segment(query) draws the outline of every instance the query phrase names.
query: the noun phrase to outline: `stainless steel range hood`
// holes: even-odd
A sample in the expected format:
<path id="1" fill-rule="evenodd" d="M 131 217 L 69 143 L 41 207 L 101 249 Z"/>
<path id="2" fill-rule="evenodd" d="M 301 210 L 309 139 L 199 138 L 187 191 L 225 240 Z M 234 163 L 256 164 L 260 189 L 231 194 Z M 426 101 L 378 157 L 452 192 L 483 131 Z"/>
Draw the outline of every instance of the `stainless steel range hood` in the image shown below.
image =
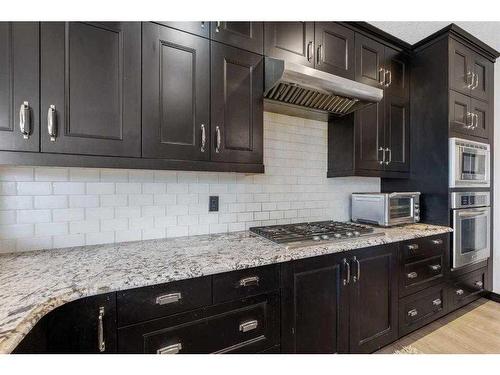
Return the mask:
<path id="1" fill-rule="evenodd" d="M 296 110 L 302 110 L 319 112 L 341 116 L 345 115 L 368 105 L 381 101 L 383 97 L 383 90 L 364 84 L 315 69 L 278 59 L 265 57 L 265 75 L 264 96 L 266 103 L 271 103 L 273 111 L 289 114 L 296 114 Z"/>

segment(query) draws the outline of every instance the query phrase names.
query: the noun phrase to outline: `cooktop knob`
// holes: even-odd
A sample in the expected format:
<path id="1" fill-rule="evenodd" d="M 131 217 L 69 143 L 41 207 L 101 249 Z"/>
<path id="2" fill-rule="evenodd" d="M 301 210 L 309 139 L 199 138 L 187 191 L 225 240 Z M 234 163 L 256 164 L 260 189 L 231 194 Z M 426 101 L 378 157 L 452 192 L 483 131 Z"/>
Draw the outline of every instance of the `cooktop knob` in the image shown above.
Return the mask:
<path id="1" fill-rule="evenodd" d="M 321 240 L 320 236 L 316 235 L 315 235 L 311 238 L 315 241 L 320 241 Z"/>
<path id="2" fill-rule="evenodd" d="M 327 235 L 323 235 L 320 237 L 324 240 L 328 240 L 330 237 Z"/>
<path id="3" fill-rule="evenodd" d="M 360 236 L 360 232 L 359 231 L 355 231 L 353 232 L 354 236 Z"/>
<path id="4" fill-rule="evenodd" d="M 343 236 L 339 233 L 335 233 L 334 236 L 336 238 L 340 238 Z"/>
<path id="5" fill-rule="evenodd" d="M 345 233 L 347 237 L 352 237 L 353 235 L 353 233 L 351 232 L 347 232 Z"/>

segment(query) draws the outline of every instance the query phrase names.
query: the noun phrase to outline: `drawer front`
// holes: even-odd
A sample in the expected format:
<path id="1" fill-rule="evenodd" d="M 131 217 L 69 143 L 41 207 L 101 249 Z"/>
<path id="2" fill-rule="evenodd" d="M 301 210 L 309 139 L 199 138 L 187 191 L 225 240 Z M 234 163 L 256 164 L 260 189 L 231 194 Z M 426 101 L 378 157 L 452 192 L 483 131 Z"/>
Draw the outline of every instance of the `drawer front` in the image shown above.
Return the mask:
<path id="1" fill-rule="evenodd" d="M 406 241 L 402 243 L 402 257 L 404 263 L 412 262 L 423 259 L 442 254 L 446 254 L 446 250 L 448 246 L 448 242 L 449 234 L 443 234 L 439 235 L 427 237 Z"/>
<path id="2" fill-rule="evenodd" d="M 156 320 L 119 329 L 118 334 L 118 352 L 125 353 L 176 354 L 180 353 L 191 354 L 224 353 L 228 352 L 251 353 L 257 353 L 278 344 L 278 294 L 274 294 L 255 299 L 247 300 L 247 304 L 238 301 L 239 306 L 235 308 L 234 303 L 226 307 L 217 306 L 210 310 L 218 309 L 220 311 L 199 311 L 186 314 L 178 320 L 178 316 Z"/>
<path id="3" fill-rule="evenodd" d="M 455 309 L 471 302 L 480 297 L 480 293 L 484 291 L 487 269 L 483 268 L 461 276 L 456 279 L 452 280 L 451 286 L 449 289 L 449 299 L 451 308 Z"/>
<path id="4" fill-rule="evenodd" d="M 404 335 L 431 322 L 446 313 L 446 289 L 444 284 L 429 288 L 420 292 L 400 300 L 399 307 L 399 318 L 400 336 Z"/>
<path id="5" fill-rule="evenodd" d="M 121 291 L 117 293 L 117 313 L 118 327 L 182 312 L 196 309 L 200 307 L 207 306 L 212 303 L 212 296 L 211 281 L 210 277 L 203 277 L 199 278 L 185 280 L 147 287 Z"/>
<path id="6" fill-rule="evenodd" d="M 231 272 L 213 276 L 213 293 L 214 303 L 224 302 L 262 294 L 279 289 L 279 265 L 271 265 L 267 266 L 254 268 Z"/>
<path id="7" fill-rule="evenodd" d="M 403 274 L 401 275 L 400 296 L 405 296 L 426 288 L 431 285 L 440 282 L 444 275 L 444 262 L 443 255 L 439 255 L 410 263 L 405 264 L 403 268 Z"/>

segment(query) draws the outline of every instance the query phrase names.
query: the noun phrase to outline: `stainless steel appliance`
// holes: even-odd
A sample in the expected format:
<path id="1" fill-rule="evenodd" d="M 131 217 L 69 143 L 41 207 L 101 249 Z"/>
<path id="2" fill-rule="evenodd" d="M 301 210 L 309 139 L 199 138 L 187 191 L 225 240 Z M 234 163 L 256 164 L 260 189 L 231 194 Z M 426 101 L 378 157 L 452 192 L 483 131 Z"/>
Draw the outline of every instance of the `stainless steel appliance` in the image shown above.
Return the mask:
<path id="1" fill-rule="evenodd" d="M 490 250 L 490 229 L 491 223 L 490 196 L 490 192 L 453 192 L 451 195 L 451 204 L 453 215 L 453 241 L 452 268 L 457 268 L 484 260 L 489 258 Z"/>
<path id="2" fill-rule="evenodd" d="M 311 111 L 344 115 L 371 104 L 379 102 L 383 99 L 383 90 L 371 86 L 299 64 L 269 57 L 265 57 L 265 78 L 264 97 L 266 102 L 279 103 L 280 107 L 266 107 L 288 114 L 293 114 L 293 108 L 305 109 Z"/>
<path id="3" fill-rule="evenodd" d="M 374 228 L 368 226 L 352 223 L 332 221 L 322 221 L 320 222 L 307 222 L 294 224 L 254 227 L 250 228 L 250 231 L 274 242 L 283 245 L 287 248 L 291 248 L 302 247 L 320 243 L 327 243 L 336 242 L 357 237 L 379 236 L 384 234 L 383 232 L 374 230 Z"/>
<path id="4" fill-rule="evenodd" d="M 449 187 L 490 187 L 490 145 L 483 143 L 457 138 L 449 138 Z"/>
<path id="5" fill-rule="evenodd" d="M 374 224 L 382 226 L 389 226 L 419 222 L 420 220 L 419 192 L 396 192 L 392 193 L 353 193 L 351 198 L 352 202 L 352 221 L 357 222 Z"/>

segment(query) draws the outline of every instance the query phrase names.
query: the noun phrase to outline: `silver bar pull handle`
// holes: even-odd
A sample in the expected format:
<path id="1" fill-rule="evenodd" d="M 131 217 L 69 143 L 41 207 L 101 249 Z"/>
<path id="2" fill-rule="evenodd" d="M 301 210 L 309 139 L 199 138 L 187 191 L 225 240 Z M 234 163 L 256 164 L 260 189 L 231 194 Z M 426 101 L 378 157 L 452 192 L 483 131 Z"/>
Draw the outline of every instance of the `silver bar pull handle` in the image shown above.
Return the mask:
<path id="1" fill-rule="evenodd" d="M 217 33 L 220 32 L 221 24 L 220 20 L 219 22 L 218 20 L 216 23 L 215 33 L 216 31 Z"/>
<path id="2" fill-rule="evenodd" d="M 459 296 L 462 296 L 464 294 L 464 290 L 462 289 L 457 289 L 455 293 Z"/>
<path id="3" fill-rule="evenodd" d="M 382 150 L 382 160 L 378 160 L 379 164 L 382 165 L 385 161 L 385 152 L 383 147 L 379 147 L 378 152 L 380 153 Z"/>
<path id="4" fill-rule="evenodd" d="M 351 271 L 350 264 L 344 257 L 343 262 L 346 269 L 346 276 L 343 280 L 343 284 L 344 286 L 349 284 L 350 283 L 351 275 Z"/>
<path id="5" fill-rule="evenodd" d="M 388 160 L 385 161 L 386 166 L 387 165 L 391 163 L 392 161 L 392 150 L 389 148 L 385 148 L 384 152 L 388 152 L 389 155 Z"/>
<path id="6" fill-rule="evenodd" d="M 475 124 L 473 128 L 474 129 L 476 129 L 478 127 L 479 123 L 479 117 L 477 113 L 474 113 L 475 120 Z"/>
<path id="7" fill-rule="evenodd" d="M 386 80 L 386 70 L 382 68 L 379 68 L 379 84 L 383 86 L 385 86 Z"/>
<path id="8" fill-rule="evenodd" d="M 172 345 L 171 345 L 161 348 L 157 350 L 157 354 L 178 354 L 182 349 L 182 345 L 181 343 L 177 343 Z"/>
<path id="9" fill-rule="evenodd" d="M 409 310 L 407 314 L 409 315 L 407 316 L 414 317 L 418 315 L 418 310 L 416 309 L 411 309 L 413 310 Z"/>
<path id="10" fill-rule="evenodd" d="M 317 54 L 317 64 L 320 65 L 321 65 L 323 58 L 323 46 L 321 43 L 318 47 Z"/>
<path id="11" fill-rule="evenodd" d="M 258 321 L 256 320 L 250 320 L 248 321 L 242 322 L 239 326 L 239 331 L 244 332 L 242 333 L 247 332 L 256 329 L 258 326 Z"/>
<path id="12" fill-rule="evenodd" d="M 441 266 L 440 264 L 437 264 L 433 265 L 429 265 L 429 268 L 433 271 L 439 271 L 441 270 Z"/>
<path id="13" fill-rule="evenodd" d="M 205 22 L 203 21 L 201 21 L 201 28 L 204 29 L 205 27 Z"/>
<path id="14" fill-rule="evenodd" d="M 473 90 L 477 88 L 479 84 L 479 79 L 478 74 L 474 73 L 473 72 L 473 76 L 474 80 L 473 78 L 474 83 L 472 87 L 471 86 L 471 90 Z"/>
<path id="15" fill-rule="evenodd" d="M 470 90 L 474 83 L 474 73 L 473 73 L 470 71 L 468 71 L 466 75 L 466 77 L 467 89 L 468 87 Z"/>
<path id="16" fill-rule="evenodd" d="M 221 133 L 219 125 L 218 127 L 217 125 L 215 130 L 216 134 L 216 146 L 215 151 L 216 153 L 220 153 L 221 145 Z"/>
<path id="17" fill-rule="evenodd" d="M 385 74 L 389 76 L 388 80 L 386 79 L 385 78 L 386 84 L 385 82 L 385 87 L 389 87 L 392 83 L 392 74 L 390 70 L 387 70 Z"/>
<path id="18" fill-rule="evenodd" d="M 418 277 L 418 276 L 417 272 L 411 272 L 407 274 L 407 278 L 410 279 L 414 279 Z"/>
<path id="19" fill-rule="evenodd" d="M 202 153 L 205 152 L 206 142 L 206 129 L 204 124 L 201 124 L 201 145 L 200 150 Z"/>
<path id="20" fill-rule="evenodd" d="M 161 305 L 169 304 L 179 302 L 182 298 L 182 294 L 179 292 L 174 292 L 176 293 L 172 293 L 156 297 L 156 304 Z"/>
<path id="21" fill-rule="evenodd" d="M 311 41 L 308 42 L 306 53 L 306 57 L 309 62 L 311 62 L 313 53 L 313 42 Z"/>
<path id="22" fill-rule="evenodd" d="M 257 286 L 259 285 L 260 278 L 257 276 L 250 276 L 252 277 L 248 277 L 240 279 L 239 284 L 240 287 Z"/>
<path id="23" fill-rule="evenodd" d="M 467 129 L 471 129 L 473 126 L 473 114 L 471 112 L 467 112 L 466 114 L 465 123 L 464 127 Z"/>
<path id="24" fill-rule="evenodd" d="M 102 306 L 99 308 L 98 323 L 98 346 L 99 352 L 104 352 L 105 350 L 104 328 L 104 326 L 103 319 L 105 314 L 105 310 Z"/>
<path id="25" fill-rule="evenodd" d="M 442 303 L 441 299 L 438 298 L 438 299 L 433 300 L 432 303 L 434 306 L 440 306 Z"/>
<path id="26" fill-rule="evenodd" d="M 31 133 L 31 112 L 28 101 L 24 101 L 20 108 L 19 115 L 19 127 L 20 131 L 23 136 L 24 139 L 28 139 Z"/>
<path id="27" fill-rule="evenodd" d="M 50 141 L 54 142 L 56 140 L 57 132 L 57 126 L 56 109 L 55 105 L 50 105 L 48 111 L 47 119 L 48 133 L 50 137 Z"/>
<path id="28" fill-rule="evenodd" d="M 353 276 L 353 282 L 355 283 L 360 280 L 360 272 L 361 274 L 360 264 L 359 260 L 358 260 L 355 255 L 353 258 L 353 262 L 355 262 L 357 267 L 357 271 L 355 276 Z"/>
<path id="29" fill-rule="evenodd" d="M 433 242 L 432 243 L 435 245 L 439 245 L 443 244 L 443 240 L 441 239 L 435 239 L 431 241 Z"/>

